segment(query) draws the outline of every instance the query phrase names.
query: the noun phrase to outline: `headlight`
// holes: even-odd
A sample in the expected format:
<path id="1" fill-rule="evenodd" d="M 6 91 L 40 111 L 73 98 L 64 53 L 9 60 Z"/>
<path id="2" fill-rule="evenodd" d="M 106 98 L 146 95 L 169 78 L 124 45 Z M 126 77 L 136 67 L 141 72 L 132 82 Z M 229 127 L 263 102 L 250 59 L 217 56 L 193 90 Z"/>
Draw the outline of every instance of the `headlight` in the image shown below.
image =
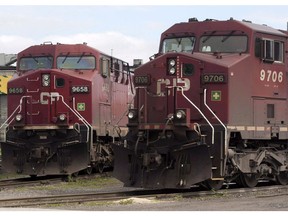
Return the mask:
<path id="1" fill-rule="evenodd" d="M 172 58 L 171 59 L 167 59 L 167 69 L 168 75 L 174 75 L 176 72 L 176 68 L 177 64 L 176 59 Z"/>
<path id="2" fill-rule="evenodd" d="M 128 118 L 131 119 L 132 119 L 136 118 L 137 114 L 135 110 L 130 110 L 128 113 Z"/>
<path id="3" fill-rule="evenodd" d="M 61 121 L 65 121 L 66 119 L 66 115 L 65 114 L 61 114 L 59 117 L 60 122 Z"/>
<path id="4" fill-rule="evenodd" d="M 173 67 L 176 65 L 176 61 L 173 59 L 172 58 L 169 62 L 169 65 Z"/>
<path id="5" fill-rule="evenodd" d="M 16 121 L 19 122 L 22 120 L 22 115 L 21 114 L 17 114 L 15 118 Z"/>
<path id="6" fill-rule="evenodd" d="M 184 111 L 182 110 L 178 110 L 176 113 L 176 118 L 179 119 L 184 119 L 186 115 Z"/>
<path id="7" fill-rule="evenodd" d="M 174 73 L 175 75 L 176 70 L 173 66 L 169 71 L 169 73 L 173 75 Z"/>
<path id="8" fill-rule="evenodd" d="M 48 74 L 42 74 L 42 86 L 46 87 L 50 86 L 50 75 Z"/>

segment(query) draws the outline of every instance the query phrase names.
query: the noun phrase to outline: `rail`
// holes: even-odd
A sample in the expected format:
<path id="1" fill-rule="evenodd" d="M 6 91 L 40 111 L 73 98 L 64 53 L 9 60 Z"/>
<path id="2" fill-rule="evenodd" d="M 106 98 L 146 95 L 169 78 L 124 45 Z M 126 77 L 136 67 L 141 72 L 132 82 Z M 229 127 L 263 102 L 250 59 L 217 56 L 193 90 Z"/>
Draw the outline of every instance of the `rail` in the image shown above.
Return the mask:
<path id="1" fill-rule="evenodd" d="M 73 98 L 73 109 L 64 101 L 64 97 L 61 95 L 57 95 L 56 97 L 62 98 L 61 99 L 62 103 L 81 121 L 83 122 L 87 129 L 87 138 L 86 142 L 89 142 L 89 136 L 91 141 L 92 143 L 93 137 L 92 131 L 93 129 L 92 127 L 89 123 L 75 108 L 75 98 Z M 32 98 L 32 96 L 22 96 L 20 100 L 19 104 L 12 113 L 0 127 L 0 131 L 5 125 L 6 127 L 4 128 L 6 128 L 11 124 L 13 120 L 12 118 L 18 110 L 18 112 L 19 114 L 22 110 L 23 99 L 26 98 Z M 49 97 L 55 97 L 56 96 L 47 95 Z M 91 131 L 90 136 L 89 133 L 89 128 Z M 6 139 L 4 136 L 4 140 Z"/>
<path id="2" fill-rule="evenodd" d="M 13 120 L 12 118 L 15 114 L 18 109 L 19 109 L 18 113 L 20 113 L 22 109 L 22 107 L 23 99 L 26 98 L 33 97 L 31 96 L 22 96 L 19 102 L 19 104 L 12 113 L 0 127 L 0 131 L 5 124 L 6 126 L 6 128 L 10 125 Z M 7 123 L 8 121 L 8 125 Z"/>
<path id="3" fill-rule="evenodd" d="M 209 125 L 210 126 L 212 130 L 212 134 L 211 143 L 214 144 L 215 136 L 215 130 L 213 126 L 201 110 L 184 94 L 184 88 L 180 86 L 178 86 L 176 87 L 181 89 L 181 92 L 184 98 L 199 112 Z"/>
<path id="4" fill-rule="evenodd" d="M 91 131 L 90 136 L 91 144 L 93 141 L 93 135 L 92 133 L 93 129 L 92 127 L 86 119 L 76 110 L 75 105 L 75 99 L 73 96 L 73 109 L 64 101 L 64 97 L 62 95 L 58 95 L 61 97 L 63 103 L 73 114 L 79 118 L 79 120 L 83 122 L 87 129 L 87 138 L 86 142 L 88 143 L 89 139 L 88 141 L 89 135 L 89 127 Z"/>
<path id="5" fill-rule="evenodd" d="M 115 124 L 116 125 L 113 125 L 113 143 L 115 143 L 115 138 L 114 134 L 115 134 L 114 132 L 117 130 L 114 128 L 119 128 L 119 124 L 118 126 L 119 123 L 124 117 L 125 116 L 128 114 L 129 110 L 131 107 L 131 105 L 135 97 L 135 94 L 132 99 L 128 102 L 128 107 L 122 115 Z M 118 132 L 118 135 L 121 139 L 121 135 L 120 136 Z M 121 129 L 120 128 L 120 132 L 121 134 Z"/>
<path id="6" fill-rule="evenodd" d="M 204 89 L 204 103 L 207 108 L 210 112 L 218 121 L 224 128 L 225 132 L 225 139 L 224 143 L 225 149 L 225 155 L 227 155 L 228 148 L 227 139 L 228 134 L 227 129 L 227 128 L 224 124 L 219 118 L 212 110 L 208 105 L 207 102 L 207 89 Z"/>

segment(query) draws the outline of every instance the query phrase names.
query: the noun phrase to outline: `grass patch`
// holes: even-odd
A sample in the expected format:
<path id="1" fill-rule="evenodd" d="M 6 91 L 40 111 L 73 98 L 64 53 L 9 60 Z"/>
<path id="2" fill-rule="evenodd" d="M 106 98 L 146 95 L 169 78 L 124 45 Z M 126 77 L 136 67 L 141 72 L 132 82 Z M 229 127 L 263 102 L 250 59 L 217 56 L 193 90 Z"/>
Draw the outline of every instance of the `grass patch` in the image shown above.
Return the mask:
<path id="1" fill-rule="evenodd" d="M 108 177 L 96 177 L 98 178 L 90 179 L 77 179 L 74 181 L 67 182 L 67 184 L 66 184 L 69 188 L 78 187 L 92 187 L 99 188 L 111 185 L 112 184 L 114 184 L 118 182 L 119 181 L 114 178 Z"/>
<path id="2" fill-rule="evenodd" d="M 95 201 L 93 202 L 86 202 L 82 204 L 85 206 L 107 206 L 115 204 L 114 202 L 110 201 L 97 201 L 99 202 Z"/>
<path id="3" fill-rule="evenodd" d="M 11 179 L 24 178 L 29 177 L 31 176 L 17 174 L 9 173 L 1 173 L 0 176 L 0 180 L 6 180 Z"/>
<path id="4" fill-rule="evenodd" d="M 74 203 L 66 203 L 50 204 L 43 205 L 40 207 L 44 208 L 48 208 L 63 209 L 71 207 L 81 206 L 85 208 L 86 207 L 103 206 L 107 206 L 115 204 L 114 202 L 108 201 L 92 201 L 88 202 Z"/>
<path id="5" fill-rule="evenodd" d="M 133 204 L 133 200 L 131 199 L 127 199 L 119 201 L 119 204 L 122 205 L 128 205 Z"/>
<path id="6" fill-rule="evenodd" d="M 183 196 L 180 194 L 176 194 L 178 195 L 173 196 L 173 200 L 178 201 L 179 201 L 183 199 Z"/>
<path id="7" fill-rule="evenodd" d="M 61 190 L 74 189 L 93 188 L 97 188 L 108 187 L 114 184 L 116 184 L 120 182 L 116 179 L 111 177 L 97 177 L 95 178 L 84 179 L 78 178 L 72 180 L 74 181 L 62 182 L 58 184 L 52 185 L 50 185 L 36 186 L 31 189 L 36 190 L 43 190 L 41 189 L 50 190 Z"/>

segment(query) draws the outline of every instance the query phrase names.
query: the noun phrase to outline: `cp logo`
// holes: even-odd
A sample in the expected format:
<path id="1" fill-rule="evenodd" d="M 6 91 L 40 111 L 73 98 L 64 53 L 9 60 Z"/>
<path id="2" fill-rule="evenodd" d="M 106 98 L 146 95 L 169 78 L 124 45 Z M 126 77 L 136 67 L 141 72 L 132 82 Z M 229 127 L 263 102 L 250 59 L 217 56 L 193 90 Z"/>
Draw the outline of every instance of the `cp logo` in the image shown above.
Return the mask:
<path id="1" fill-rule="evenodd" d="M 40 95 L 40 103 L 43 104 L 48 104 L 49 102 L 49 97 L 51 102 L 50 103 L 51 105 L 54 101 L 58 101 L 59 100 L 59 96 L 60 96 L 58 92 L 50 92 L 52 93 L 46 92 L 42 92 Z"/>
<path id="2" fill-rule="evenodd" d="M 158 79 L 157 82 L 157 95 L 160 96 L 165 96 L 165 92 L 167 87 L 182 87 L 183 89 L 183 91 L 188 91 L 190 88 L 190 80 L 187 78 L 173 78 L 172 83 L 171 82 L 169 79 Z M 171 91 L 169 88 L 168 90 L 168 95 L 172 94 L 171 93 Z M 177 88 L 177 91 L 181 91 L 181 89 L 179 88 Z"/>

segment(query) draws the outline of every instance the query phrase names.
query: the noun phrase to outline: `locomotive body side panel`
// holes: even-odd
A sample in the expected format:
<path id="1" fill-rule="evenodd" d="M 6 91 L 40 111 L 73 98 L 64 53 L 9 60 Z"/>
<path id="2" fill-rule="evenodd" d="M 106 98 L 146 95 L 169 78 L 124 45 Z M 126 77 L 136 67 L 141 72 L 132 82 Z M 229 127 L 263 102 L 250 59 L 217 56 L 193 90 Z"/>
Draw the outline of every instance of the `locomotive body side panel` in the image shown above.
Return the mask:
<path id="1" fill-rule="evenodd" d="M 269 139 L 273 136 L 275 136 L 275 131 L 272 134 L 272 130 L 277 130 L 279 139 L 286 139 L 286 134 L 279 131 L 282 127 L 286 128 L 285 122 L 287 118 L 286 114 L 287 110 L 285 105 L 287 96 L 286 77 L 286 66 L 282 57 L 280 61 L 271 62 L 254 56 L 255 51 L 253 50 L 252 54 L 244 61 L 243 61 L 231 68 L 229 74 L 230 83 L 229 93 L 230 91 L 229 106 L 230 107 L 229 128 L 238 127 L 239 130 L 243 139 Z M 263 33 L 251 37 L 252 43 L 260 39 L 258 38 L 263 38 L 267 41 L 275 41 L 280 43 L 283 51 L 284 46 L 285 37 L 266 35 Z M 250 45 L 255 49 L 255 44 L 253 43 Z M 264 49 L 264 45 L 262 48 L 262 54 Z"/>

